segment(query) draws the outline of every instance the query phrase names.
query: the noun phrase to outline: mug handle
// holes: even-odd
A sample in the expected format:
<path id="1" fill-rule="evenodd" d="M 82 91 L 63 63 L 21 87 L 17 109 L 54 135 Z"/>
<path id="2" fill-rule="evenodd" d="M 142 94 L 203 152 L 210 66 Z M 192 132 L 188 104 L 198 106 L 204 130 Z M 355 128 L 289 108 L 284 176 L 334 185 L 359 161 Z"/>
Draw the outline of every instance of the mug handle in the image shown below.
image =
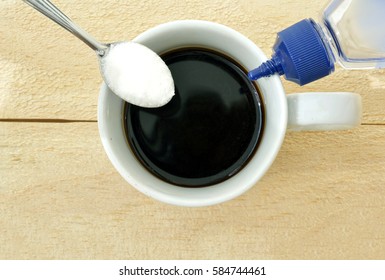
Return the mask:
<path id="1" fill-rule="evenodd" d="M 288 112 L 288 124 L 287 129 L 290 131 L 308 131 L 331 130 L 342 130 L 351 129 L 361 124 L 362 112 L 361 96 L 359 94 L 350 92 L 309 92 L 305 93 L 287 94 Z"/>

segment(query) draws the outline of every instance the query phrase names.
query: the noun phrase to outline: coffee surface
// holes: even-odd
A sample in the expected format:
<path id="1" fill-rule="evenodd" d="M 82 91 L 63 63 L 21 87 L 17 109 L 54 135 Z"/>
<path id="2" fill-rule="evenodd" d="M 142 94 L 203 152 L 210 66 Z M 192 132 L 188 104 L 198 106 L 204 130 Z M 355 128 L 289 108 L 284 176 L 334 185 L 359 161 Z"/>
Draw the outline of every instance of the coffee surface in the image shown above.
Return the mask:
<path id="1" fill-rule="evenodd" d="M 227 179 L 239 171 L 248 160 L 256 148 L 263 124 L 263 116 L 261 102 L 255 85 L 249 81 L 244 71 L 232 60 L 222 55 L 211 51 L 199 49 L 182 49 L 165 54 L 162 58 L 168 66 L 173 76 L 175 87 L 175 95 L 168 104 L 159 108 L 143 108 L 127 103 L 124 112 L 124 118 L 125 130 L 128 142 L 136 156 L 149 171 L 163 180 L 170 183 L 187 187 L 201 187 L 217 183 Z"/>

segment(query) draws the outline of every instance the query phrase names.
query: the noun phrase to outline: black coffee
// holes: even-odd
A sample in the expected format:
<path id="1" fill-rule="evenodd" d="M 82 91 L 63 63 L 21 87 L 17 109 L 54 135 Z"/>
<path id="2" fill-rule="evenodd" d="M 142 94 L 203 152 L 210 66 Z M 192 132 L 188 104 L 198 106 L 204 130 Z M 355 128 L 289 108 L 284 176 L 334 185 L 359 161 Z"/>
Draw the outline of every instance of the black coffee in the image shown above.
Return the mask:
<path id="1" fill-rule="evenodd" d="M 159 108 L 143 108 L 127 103 L 124 112 L 124 123 L 128 142 L 138 159 L 149 171 L 167 182 L 188 187 L 199 187 L 211 185 L 225 180 L 235 174 L 243 167 L 255 150 L 263 125 L 261 100 L 254 84 L 249 81 L 245 72 L 232 60 L 220 54 L 206 50 L 189 48 L 170 52 L 161 56 L 170 69 L 174 79 L 176 94 L 168 104 Z"/>

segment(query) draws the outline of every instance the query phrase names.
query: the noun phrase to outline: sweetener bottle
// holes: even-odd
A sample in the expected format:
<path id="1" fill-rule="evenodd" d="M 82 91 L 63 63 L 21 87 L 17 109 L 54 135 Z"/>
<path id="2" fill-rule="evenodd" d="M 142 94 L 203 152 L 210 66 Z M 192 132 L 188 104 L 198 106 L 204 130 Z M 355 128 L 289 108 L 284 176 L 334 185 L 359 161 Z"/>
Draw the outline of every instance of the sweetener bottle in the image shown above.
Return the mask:
<path id="1" fill-rule="evenodd" d="M 279 32 L 273 48 L 272 58 L 248 73 L 249 79 L 254 80 L 276 74 L 283 75 L 288 80 L 300 85 L 304 85 L 328 75 L 334 71 L 336 61 L 345 69 L 358 69 L 385 68 L 385 0 L 334 0 L 327 6 L 322 15 L 321 21 L 318 23 L 312 19 L 305 19 Z"/>

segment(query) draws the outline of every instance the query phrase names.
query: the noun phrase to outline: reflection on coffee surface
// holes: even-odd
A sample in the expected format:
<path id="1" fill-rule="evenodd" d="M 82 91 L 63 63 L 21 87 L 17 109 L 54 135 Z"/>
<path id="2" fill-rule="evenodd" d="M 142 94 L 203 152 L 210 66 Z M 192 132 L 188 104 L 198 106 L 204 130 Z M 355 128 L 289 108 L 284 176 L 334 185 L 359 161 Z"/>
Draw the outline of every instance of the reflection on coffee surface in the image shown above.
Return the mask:
<path id="1" fill-rule="evenodd" d="M 144 108 L 126 103 L 123 116 L 126 136 L 131 149 L 139 160 L 150 172 L 169 183 L 187 187 L 201 187 L 211 185 L 227 179 L 237 173 L 245 165 L 256 149 L 263 128 L 263 110 L 259 94 L 255 85 L 249 81 L 245 73 L 238 64 L 222 54 L 208 50 L 193 48 L 186 48 L 163 54 L 162 58 L 171 70 L 175 85 L 175 95 L 169 103 L 159 108 Z"/>

